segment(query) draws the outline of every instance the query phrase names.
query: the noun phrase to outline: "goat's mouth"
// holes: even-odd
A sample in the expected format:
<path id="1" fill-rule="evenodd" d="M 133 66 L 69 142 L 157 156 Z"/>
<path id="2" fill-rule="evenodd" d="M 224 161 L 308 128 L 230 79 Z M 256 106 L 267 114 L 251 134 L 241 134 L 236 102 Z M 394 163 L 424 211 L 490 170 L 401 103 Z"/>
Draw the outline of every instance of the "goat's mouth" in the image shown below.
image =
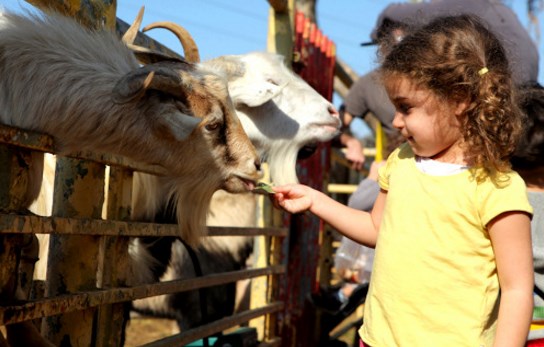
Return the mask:
<path id="1" fill-rule="evenodd" d="M 247 179 L 243 178 L 240 178 L 240 179 L 247 191 L 252 191 L 256 186 L 257 182 L 254 180 Z"/>
<path id="2" fill-rule="evenodd" d="M 240 193 L 252 191 L 256 187 L 257 181 L 256 179 L 241 176 L 237 175 L 233 175 L 225 180 L 222 188 L 227 191 L 231 193 Z"/>
<path id="3" fill-rule="evenodd" d="M 317 123 L 312 124 L 312 127 L 320 130 L 331 135 L 331 136 L 335 136 L 339 133 L 340 129 L 340 123 L 339 121 L 337 122 Z"/>
<path id="4" fill-rule="evenodd" d="M 311 144 L 307 144 L 300 148 L 297 154 L 297 160 L 303 160 L 308 158 L 312 156 L 316 151 L 318 147 L 318 143 L 309 143 Z"/>

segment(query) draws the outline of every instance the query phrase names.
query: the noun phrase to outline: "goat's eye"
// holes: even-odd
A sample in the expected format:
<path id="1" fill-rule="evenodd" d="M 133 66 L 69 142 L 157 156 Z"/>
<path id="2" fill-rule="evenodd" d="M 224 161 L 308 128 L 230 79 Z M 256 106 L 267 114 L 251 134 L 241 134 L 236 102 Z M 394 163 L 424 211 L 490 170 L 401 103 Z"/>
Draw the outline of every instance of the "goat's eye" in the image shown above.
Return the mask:
<path id="1" fill-rule="evenodd" d="M 212 122 L 214 123 L 209 123 L 205 125 L 205 129 L 209 131 L 213 131 L 219 128 L 220 124 L 217 122 Z"/>
<path id="2" fill-rule="evenodd" d="M 279 83 L 276 81 L 270 78 L 266 80 L 268 81 L 267 82 L 277 86 L 279 86 Z"/>

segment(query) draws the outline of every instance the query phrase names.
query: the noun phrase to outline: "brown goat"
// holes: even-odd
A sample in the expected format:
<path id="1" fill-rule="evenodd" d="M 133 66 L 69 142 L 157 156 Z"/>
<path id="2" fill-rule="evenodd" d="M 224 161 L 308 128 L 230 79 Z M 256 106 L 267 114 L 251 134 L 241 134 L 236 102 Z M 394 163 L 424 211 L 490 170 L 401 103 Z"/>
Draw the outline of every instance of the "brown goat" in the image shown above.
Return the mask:
<path id="1" fill-rule="evenodd" d="M 22 15 L 3 13 L 0 18 L 0 123 L 52 135 L 61 154 L 85 150 L 117 154 L 142 162 L 163 166 L 168 173 L 169 181 L 176 185 L 175 194 L 191 205 L 190 209 L 180 208 L 179 218 L 184 221 L 180 235 L 190 244 L 197 244 L 199 236 L 205 232 L 205 218 L 211 196 L 219 189 L 235 192 L 249 191 L 260 176 L 260 163 L 254 148 L 246 135 L 236 114 L 224 79 L 200 66 L 182 60 L 174 59 L 140 67 L 131 50 L 110 32 L 87 30 L 71 19 L 57 15 Z M 34 198 L 38 192 L 32 192 Z"/>

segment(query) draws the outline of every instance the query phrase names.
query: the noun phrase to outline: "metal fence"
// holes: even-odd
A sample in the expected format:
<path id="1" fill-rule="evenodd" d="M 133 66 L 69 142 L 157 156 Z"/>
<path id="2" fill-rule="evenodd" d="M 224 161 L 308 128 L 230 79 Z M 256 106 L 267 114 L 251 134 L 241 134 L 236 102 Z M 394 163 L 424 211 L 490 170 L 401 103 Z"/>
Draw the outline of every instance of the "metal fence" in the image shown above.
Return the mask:
<path id="1" fill-rule="evenodd" d="M 54 144 L 48 136 L 35 134 L 22 130 L 1 126 L 0 131 L 0 177 L 4 182 L 0 188 L 1 201 L 0 228 L 2 247 L 0 280 L 2 284 L 2 305 L 0 309 L 0 323 L 4 325 L 43 318 L 42 334 L 58 346 L 68 340 L 71 346 L 117 346 L 121 340 L 121 327 L 124 323 L 123 302 L 152 296 L 175 293 L 267 275 L 270 281 L 268 288 L 275 288 L 271 278 L 285 273 L 285 266 L 278 262 L 281 239 L 288 235 L 284 228 L 231 228 L 209 227 L 210 236 L 240 235 L 265 236 L 270 250 L 267 261 L 268 266 L 205 276 L 187 280 L 177 280 L 137 286 L 127 286 L 126 269 L 128 262 L 128 242 L 130 237 L 149 236 L 176 236 L 178 231 L 177 225 L 163 225 L 130 221 L 130 202 L 133 170 L 162 174 L 154 168 L 129 163 L 122 158 L 79 153 L 69 157 L 58 157 L 56 170 L 53 215 L 49 217 L 31 216 L 21 204 L 21 195 L 28 181 L 27 163 L 31 151 L 53 152 Z M 248 321 L 259 316 L 272 315 L 283 308 L 283 304 L 277 301 L 274 291 L 270 291 L 267 296 L 268 300 L 264 305 L 168 338 L 149 344 L 149 346 L 179 346 Z M 43 297 L 25 283 L 18 270 L 26 261 L 34 261 L 33 257 L 26 257 L 32 235 L 41 233 L 51 235 L 47 278 Z M 28 300 L 16 301 L 10 295 L 10 285 L 13 281 L 21 283 L 29 292 Z M 104 175 L 106 165 L 110 165 L 107 218 L 100 218 L 104 196 Z M 271 326 L 263 340 L 267 345 L 279 343 Z"/>

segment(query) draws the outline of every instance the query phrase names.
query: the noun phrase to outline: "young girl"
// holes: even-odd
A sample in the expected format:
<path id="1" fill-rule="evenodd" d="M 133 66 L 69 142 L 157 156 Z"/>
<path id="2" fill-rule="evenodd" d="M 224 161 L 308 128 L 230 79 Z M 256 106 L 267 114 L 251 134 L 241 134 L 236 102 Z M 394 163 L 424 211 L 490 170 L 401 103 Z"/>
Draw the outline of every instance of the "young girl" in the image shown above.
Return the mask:
<path id="1" fill-rule="evenodd" d="M 354 241 L 376 248 L 371 284 L 364 308 L 364 323 L 359 332 L 363 345 L 375 347 L 412 346 L 524 346 L 532 316 L 533 273 L 530 228 L 532 209 L 528 201 L 524 182 L 509 166 L 509 158 L 520 136 L 523 118 L 514 95 L 507 61 L 501 44 L 476 18 L 468 16 L 442 17 L 403 39 L 386 57 L 381 68 L 381 75 L 388 94 L 397 109 L 393 123 L 408 142 L 391 154 L 378 176 L 381 190 L 371 213 L 349 208 L 304 185 L 289 185 L 275 188 L 274 203 L 292 214 L 308 210 Z"/>

